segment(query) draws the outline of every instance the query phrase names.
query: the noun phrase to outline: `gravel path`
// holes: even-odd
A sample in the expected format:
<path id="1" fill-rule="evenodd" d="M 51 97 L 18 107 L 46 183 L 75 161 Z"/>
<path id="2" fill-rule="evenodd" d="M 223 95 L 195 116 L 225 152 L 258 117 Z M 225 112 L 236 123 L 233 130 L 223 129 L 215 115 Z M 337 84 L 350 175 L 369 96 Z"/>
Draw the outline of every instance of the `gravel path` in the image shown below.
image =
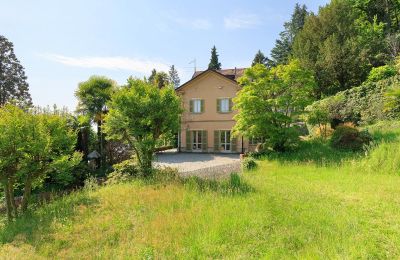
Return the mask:
<path id="1" fill-rule="evenodd" d="M 162 167 L 163 166 L 177 168 L 179 173 L 184 177 L 195 176 L 207 178 L 219 178 L 223 177 L 228 176 L 233 172 L 240 172 L 240 160 L 238 154 L 218 154 L 196 153 L 183 153 L 165 152 L 157 155 L 155 164 Z"/>

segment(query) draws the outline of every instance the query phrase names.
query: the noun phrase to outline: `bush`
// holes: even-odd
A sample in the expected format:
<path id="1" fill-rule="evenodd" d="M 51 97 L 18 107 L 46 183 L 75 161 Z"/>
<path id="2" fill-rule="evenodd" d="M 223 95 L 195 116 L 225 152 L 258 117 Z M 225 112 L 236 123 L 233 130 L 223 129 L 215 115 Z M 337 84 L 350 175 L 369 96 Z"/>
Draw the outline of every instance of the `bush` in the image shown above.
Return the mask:
<path id="1" fill-rule="evenodd" d="M 389 65 L 385 65 L 383 66 L 372 68 L 369 74 L 367 81 L 372 82 L 376 82 L 385 79 L 395 76 L 397 72 L 395 67 Z"/>
<path id="2" fill-rule="evenodd" d="M 111 173 L 117 173 L 123 175 L 137 176 L 139 173 L 138 167 L 133 159 L 129 159 L 116 164 L 114 164 L 113 167 L 114 171 Z"/>
<path id="3" fill-rule="evenodd" d="M 350 150 L 354 151 L 361 150 L 372 141 L 371 135 L 366 131 L 359 132 L 357 128 L 351 126 L 341 125 L 336 128 L 331 138 L 331 143 L 332 147 L 339 149 Z"/>
<path id="4" fill-rule="evenodd" d="M 242 160 L 242 169 L 245 170 L 251 170 L 256 168 L 257 166 L 257 164 L 255 160 L 254 159 L 250 157 L 247 157 Z"/>

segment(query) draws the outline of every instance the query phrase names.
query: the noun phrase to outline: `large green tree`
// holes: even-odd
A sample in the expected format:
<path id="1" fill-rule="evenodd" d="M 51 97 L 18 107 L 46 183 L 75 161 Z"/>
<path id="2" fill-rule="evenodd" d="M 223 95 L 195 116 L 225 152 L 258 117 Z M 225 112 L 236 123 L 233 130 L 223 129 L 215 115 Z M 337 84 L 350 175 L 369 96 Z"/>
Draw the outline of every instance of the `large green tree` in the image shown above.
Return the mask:
<path id="1" fill-rule="evenodd" d="M 23 66 L 22 66 L 14 53 L 13 44 L 9 41 L 4 36 L 0 35 L 0 106 L 2 106 L 8 102 L 12 101 L 17 104 L 21 106 L 29 106 L 32 104 L 31 99 L 29 92 L 29 88 Z"/>
<path id="2" fill-rule="evenodd" d="M 296 36 L 301 30 L 303 28 L 305 21 L 309 14 L 305 5 L 300 6 L 297 2 L 296 4 L 290 21 L 284 23 L 284 30 L 280 34 L 280 38 L 276 40 L 275 46 L 271 51 L 271 56 L 275 64 L 286 64 L 291 56 L 292 48 L 293 43 Z"/>
<path id="3" fill-rule="evenodd" d="M 91 119 L 91 120 L 97 124 L 97 131 L 98 139 L 99 151 L 102 156 L 102 160 L 104 163 L 104 137 L 102 133 L 102 125 L 104 114 L 107 110 L 106 103 L 111 100 L 111 96 L 115 91 L 117 87 L 116 82 L 108 78 L 101 76 L 92 76 L 86 81 L 79 83 L 78 88 L 75 94 L 78 100 L 77 112 L 84 115 L 88 115 Z"/>
<path id="4" fill-rule="evenodd" d="M 152 84 L 138 79 L 130 78 L 128 81 L 128 85 L 122 88 L 114 94 L 110 103 L 110 110 L 106 117 L 104 128 L 108 139 L 122 141 L 128 144 L 131 149 L 133 149 L 140 170 L 144 176 L 149 176 L 152 171 L 152 163 L 156 145 L 162 135 L 172 133 L 178 130 L 180 121 L 180 115 L 182 111 L 180 98 L 176 94 L 173 88 L 158 88 Z"/>
<path id="5" fill-rule="evenodd" d="M 293 60 L 287 65 L 279 65 L 271 69 L 267 69 L 264 65 L 258 64 L 246 70 L 243 77 L 241 77 L 239 81 L 242 87 L 234 101 L 235 107 L 239 112 L 235 117 L 236 123 L 234 128 L 234 132 L 248 137 L 260 137 L 264 139 L 271 148 L 280 151 L 291 148 L 292 145 L 296 143 L 299 134 L 292 124 L 297 116 L 312 100 L 311 94 L 316 84 L 312 72 L 301 67 L 299 60 Z"/>
<path id="6" fill-rule="evenodd" d="M 219 61 L 217 51 L 215 46 L 213 46 L 211 50 L 211 56 L 209 66 L 208 64 L 208 69 L 216 70 L 220 70 L 221 68 L 221 63 Z"/>
<path id="7" fill-rule="evenodd" d="M 320 9 L 318 15 L 309 15 L 303 28 L 296 37 L 293 47 L 293 55 L 301 61 L 303 66 L 311 70 L 315 73 L 318 84 L 315 94 L 317 98 L 328 95 L 334 94 L 339 91 L 359 85 L 365 80 L 372 65 L 376 52 L 375 50 L 371 51 L 368 46 L 383 40 L 382 35 L 382 25 L 377 23 L 370 23 L 365 21 L 360 11 L 353 7 L 349 1 L 343 0 L 334 0 L 325 7 Z"/>

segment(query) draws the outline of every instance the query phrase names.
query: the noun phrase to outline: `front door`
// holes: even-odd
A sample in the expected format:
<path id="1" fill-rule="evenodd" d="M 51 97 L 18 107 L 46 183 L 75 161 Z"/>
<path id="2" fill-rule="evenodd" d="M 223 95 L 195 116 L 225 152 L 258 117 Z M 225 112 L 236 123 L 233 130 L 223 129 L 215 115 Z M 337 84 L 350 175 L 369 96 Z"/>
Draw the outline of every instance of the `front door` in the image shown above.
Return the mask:
<path id="1" fill-rule="evenodd" d="M 231 131 L 227 130 L 225 130 L 220 132 L 220 144 L 221 150 L 227 152 L 231 151 Z"/>
<path id="2" fill-rule="evenodd" d="M 192 142 L 193 140 L 193 145 L 192 149 L 195 151 L 199 151 L 202 150 L 202 131 L 193 131 L 192 134 L 193 132 L 192 138 L 193 138 Z"/>

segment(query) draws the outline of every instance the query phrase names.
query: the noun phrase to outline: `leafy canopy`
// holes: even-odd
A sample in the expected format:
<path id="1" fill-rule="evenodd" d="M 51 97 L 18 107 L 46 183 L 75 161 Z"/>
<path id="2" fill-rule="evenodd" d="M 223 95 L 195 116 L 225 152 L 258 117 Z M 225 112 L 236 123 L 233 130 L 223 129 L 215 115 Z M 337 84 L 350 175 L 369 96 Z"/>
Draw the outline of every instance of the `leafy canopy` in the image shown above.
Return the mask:
<path id="1" fill-rule="evenodd" d="M 181 107 L 180 99 L 175 93 L 174 88 L 164 88 L 160 89 L 146 81 L 130 78 L 127 85 L 114 94 L 109 105 L 109 112 L 105 119 L 105 130 L 108 139 L 118 140 L 126 142 L 134 151 L 138 162 L 143 174 L 149 174 L 151 171 L 151 164 L 157 140 L 164 134 L 167 134 L 178 130 L 180 121 Z"/>
<path id="2" fill-rule="evenodd" d="M 264 137 L 272 148 L 279 150 L 286 150 L 297 138 L 296 133 L 291 123 L 294 122 L 295 116 L 302 111 L 305 106 L 311 102 L 311 95 L 312 91 L 315 87 L 315 81 L 312 73 L 302 68 L 299 61 L 293 60 L 287 65 L 280 65 L 271 69 L 267 69 L 263 64 L 258 64 L 246 70 L 243 77 L 238 80 L 243 87 L 234 99 L 235 107 L 239 112 L 235 117 L 236 123 L 233 131 L 248 137 Z"/>

